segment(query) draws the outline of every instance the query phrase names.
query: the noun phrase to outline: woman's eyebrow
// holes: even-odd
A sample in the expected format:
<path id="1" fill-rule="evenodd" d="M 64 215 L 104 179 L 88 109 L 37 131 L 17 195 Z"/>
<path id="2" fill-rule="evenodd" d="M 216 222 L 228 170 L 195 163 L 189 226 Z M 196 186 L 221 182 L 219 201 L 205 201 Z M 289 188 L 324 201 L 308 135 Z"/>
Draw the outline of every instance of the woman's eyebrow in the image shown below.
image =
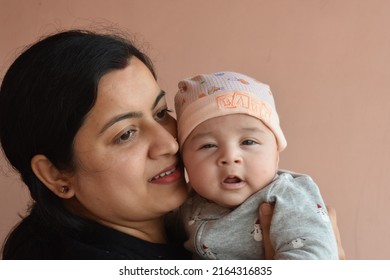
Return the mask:
<path id="1" fill-rule="evenodd" d="M 102 128 L 99 133 L 100 134 L 101 134 L 111 126 L 120 121 L 125 119 L 136 118 L 140 118 L 144 115 L 143 114 L 142 112 L 130 112 L 126 113 L 115 116 L 106 123 Z M 160 91 L 154 102 L 152 106 L 152 110 L 156 107 L 160 100 L 164 97 L 166 93 L 162 90 L 160 90 Z"/>
<path id="2" fill-rule="evenodd" d="M 99 134 L 101 134 L 110 127 L 116 123 L 122 120 L 132 118 L 140 118 L 144 115 L 143 114 L 142 112 L 129 112 L 127 113 L 126 113 L 115 116 L 106 123 L 100 131 Z"/>
<path id="3" fill-rule="evenodd" d="M 165 91 L 161 90 L 160 91 L 158 95 L 155 100 L 151 109 L 153 110 L 157 105 L 159 102 L 165 95 L 166 94 Z"/>

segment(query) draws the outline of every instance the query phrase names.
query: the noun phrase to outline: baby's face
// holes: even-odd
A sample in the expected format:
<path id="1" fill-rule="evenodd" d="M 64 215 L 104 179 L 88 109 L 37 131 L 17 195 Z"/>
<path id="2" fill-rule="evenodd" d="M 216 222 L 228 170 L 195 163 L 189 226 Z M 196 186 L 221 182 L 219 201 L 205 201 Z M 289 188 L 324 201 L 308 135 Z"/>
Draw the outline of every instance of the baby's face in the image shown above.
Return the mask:
<path id="1" fill-rule="evenodd" d="M 244 114 L 234 114 L 210 119 L 197 126 L 191 133 L 185 142 L 182 149 L 182 155 L 191 185 L 202 196 L 222 206 L 231 208 L 239 205 L 250 196 L 270 183 L 274 177 L 278 167 L 279 157 L 276 139 L 271 130 L 258 119 Z"/>

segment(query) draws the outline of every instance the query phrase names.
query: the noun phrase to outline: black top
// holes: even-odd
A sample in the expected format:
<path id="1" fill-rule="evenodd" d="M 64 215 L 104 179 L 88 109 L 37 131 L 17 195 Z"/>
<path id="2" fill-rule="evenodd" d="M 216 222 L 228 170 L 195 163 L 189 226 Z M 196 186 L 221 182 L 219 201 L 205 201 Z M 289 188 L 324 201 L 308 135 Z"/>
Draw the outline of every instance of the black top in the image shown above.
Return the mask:
<path id="1" fill-rule="evenodd" d="M 183 247 L 180 242 L 165 244 L 158 244 L 145 241 L 92 221 L 87 221 L 87 226 L 83 228 L 82 234 L 66 229 L 56 230 L 49 229 L 43 231 L 42 224 L 29 220 L 28 216 L 16 229 L 10 236 L 9 241 L 16 240 L 19 242 L 9 242 L 3 253 L 3 259 L 46 260 L 50 259 L 61 260 L 91 260 L 104 259 L 108 260 L 131 259 L 189 259 L 190 255 Z"/>

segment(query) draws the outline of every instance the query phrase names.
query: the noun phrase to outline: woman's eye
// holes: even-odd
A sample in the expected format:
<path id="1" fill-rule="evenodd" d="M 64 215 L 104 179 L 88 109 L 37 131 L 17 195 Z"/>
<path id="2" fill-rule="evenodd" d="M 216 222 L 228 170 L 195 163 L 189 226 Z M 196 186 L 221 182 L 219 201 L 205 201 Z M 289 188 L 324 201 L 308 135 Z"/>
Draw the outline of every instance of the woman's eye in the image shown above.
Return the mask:
<path id="1" fill-rule="evenodd" d="M 158 111 L 155 115 L 155 119 L 158 121 L 164 120 L 169 112 L 173 112 L 167 108 L 163 108 L 162 110 Z"/>
<path id="2" fill-rule="evenodd" d="M 118 144 L 124 143 L 128 141 L 134 136 L 135 132 L 135 130 L 132 130 L 130 129 L 126 131 L 117 138 L 116 138 L 115 142 Z"/>

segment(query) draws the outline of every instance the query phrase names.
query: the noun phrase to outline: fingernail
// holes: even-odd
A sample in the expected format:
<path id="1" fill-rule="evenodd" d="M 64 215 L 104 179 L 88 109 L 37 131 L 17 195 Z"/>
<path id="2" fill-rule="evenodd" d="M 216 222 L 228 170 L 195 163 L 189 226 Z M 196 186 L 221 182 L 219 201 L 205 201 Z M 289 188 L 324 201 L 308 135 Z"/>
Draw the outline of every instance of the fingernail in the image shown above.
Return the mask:
<path id="1" fill-rule="evenodd" d="M 271 206 L 269 204 L 265 203 L 266 204 L 261 205 L 261 213 L 266 216 L 271 215 L 272 209 L 271 211 Z"/>

